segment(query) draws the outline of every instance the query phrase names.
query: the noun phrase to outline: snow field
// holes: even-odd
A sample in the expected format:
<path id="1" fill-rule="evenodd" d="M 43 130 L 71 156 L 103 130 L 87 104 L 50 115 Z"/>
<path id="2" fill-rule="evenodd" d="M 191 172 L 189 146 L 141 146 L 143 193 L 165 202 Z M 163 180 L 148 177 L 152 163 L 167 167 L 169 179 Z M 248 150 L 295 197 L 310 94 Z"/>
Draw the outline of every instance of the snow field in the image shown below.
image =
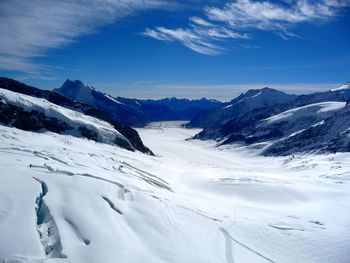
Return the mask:
<path id="1" fill-rule="evenodd" d="M 251 151 L 226 147 L 216 148 L 213 142 L 185 141 L 199 130 L 180 128 L 181 122 L 156 123 L 139 130 L 142 140 L 156 153 L 155 157 L 84 139 L 50 133 L 36 133 L 0 126 L 0 234 L 0 262 L 112 262 L 319 262 L 349 262 L 350 232 L 350 186 L 350 154 L 316 155 L 285 157 L 262 157 Z"/>

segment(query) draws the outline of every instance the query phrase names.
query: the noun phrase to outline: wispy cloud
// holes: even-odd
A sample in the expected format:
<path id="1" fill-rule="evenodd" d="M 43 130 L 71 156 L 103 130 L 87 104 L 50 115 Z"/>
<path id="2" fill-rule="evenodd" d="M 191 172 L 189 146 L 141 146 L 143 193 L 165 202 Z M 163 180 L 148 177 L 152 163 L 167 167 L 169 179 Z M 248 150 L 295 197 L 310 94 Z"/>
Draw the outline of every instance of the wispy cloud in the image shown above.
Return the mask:
<path id="1" fill-rule="evenodd" d="M 125 16 L 144 9 L 165 7 L 165 0 L 120 0 L 116 1 L 110 0 L 47 0 L 43 1 L 37 0 L 26 1 L 20 0 L 1 0 L 0 5 L 0 68 L 7 70 L 15 70 L 35 74 L 43 70 L 48 70 L 49 66 L 41 65 L 33 62 L 33 58 L 39 57 L 45 55 L 51 48 L 58 48 L 69 44 L 73 42 L 80 36 L 93 33 L 100 27 L 113 22 Z"/>
<path id="2" fill-rule="evenodd" d="M 212 42 L 232 38 L 230 39 L 239 38 L 248 38 L 248 35 L 244 34 L 240 34 L 232 31 L 226 28 L 211 27 L 198 25 L 191 25 L 191 28 L 184 29 L 182 28 L 174 29 L 170 29 L 162 27 L 158 27 L 154 29 L 146 29 L 143 35 L 149 36 L 159 40 L 166 41 L 179 41 L 189 48 L 199 53 L 207 55 L 215 55 L 220 53 L 225 50 L 220 46 Z M 209 37 L 210 41 L 207 41 Z"/>
<path id="3" fill-rule="evenodd" d="M 178 41 L 195 51 L 203 54 L 214 55 L 223 52 L 225 49 L 221 47 L 221 41 L 231 39 L 247 39 L 249 30 L 252 29 L 268 31 L 272 31 L 276 33 L 286 40 L 292 37 L 299 37 L 292 30 L 293 26 L 303 23 L 323 23 L 341 14 L 345 7 L 350 6 L 350 0 L 291 0 L 278 3 L 267 1 L 237 0 L 226 3 L 223 7 L 206 7 L 203 11 L 203 17 L 191 17 L 187 28 L 175 28 L 171 29 L 162 27 L 158 27 L 154 29 L 147 29 L 143 34 L 159 40 L 168 41 Z"/>
<path id="4" fill-rule="evenodd" d="M 229 27 L 239 29 L 241 30 L 251 28 L 263 30 L 271 30 L 278 31 L 285 34 L 287 36 L 296 36 L 292 33 L 288 31 L 289 27 L 295 24 L 306 22 L 322 22 L 338 15 L 340 8 L 345 6 L 350 3 L 349 1 L 339 1 L 321 0 L 317 1 L 301 0 L 293 1 L 288 4 L 277 4 L 266 1 L 257 2 L 249 0 L 239 0 L 234 2 L 226 4 L 223 8 L 218 8 L 214 7 L 205 9 L 206 16 L 211 20 L 216 21 L 225 22 Z"/>

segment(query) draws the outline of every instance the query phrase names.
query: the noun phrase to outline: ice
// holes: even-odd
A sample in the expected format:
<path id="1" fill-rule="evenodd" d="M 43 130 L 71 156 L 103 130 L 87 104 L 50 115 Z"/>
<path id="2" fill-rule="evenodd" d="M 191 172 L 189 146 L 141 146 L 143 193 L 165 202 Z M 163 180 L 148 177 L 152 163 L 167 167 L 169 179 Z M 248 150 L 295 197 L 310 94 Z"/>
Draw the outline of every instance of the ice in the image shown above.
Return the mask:
<path id="1" fill-rule="evenodd" d="M 128 151 L 115 146 L 90 141 L 70 136 L 51 133 L 36 133 L 0 126 L 0 262 L 94 262 L 98 263 L 133 262 L 248 262 L 334 262 L 345 263 L 350 261 L 350 186 L 350 153 L 319 155 L 297 155 L 285 157 L 261 157 L 251 150 L 226 147 L 215 148 L 215 142 L 207 141 L 186 140 L 200 130 L 181 128 L 182 122 L 153 123 L 137 131 L 157 156 L 149 156 L 141 153 Z M 39 214 L 37 208 L 44 205 L 43 220 L 38 220 Z"/>

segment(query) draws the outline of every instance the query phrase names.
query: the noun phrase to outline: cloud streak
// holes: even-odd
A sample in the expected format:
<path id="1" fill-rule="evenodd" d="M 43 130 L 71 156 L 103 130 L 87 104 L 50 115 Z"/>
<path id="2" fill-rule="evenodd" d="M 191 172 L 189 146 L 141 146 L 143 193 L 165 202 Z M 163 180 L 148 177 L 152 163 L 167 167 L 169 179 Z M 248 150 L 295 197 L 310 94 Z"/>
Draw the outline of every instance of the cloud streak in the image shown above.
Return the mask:
<path id="1" fill-rule="evenodd" d="M 187 28 L 179 28 L 171 29 L 162 27 L 158 27 L 154 29 L 148 29 L 142 34 L 163 41 L 176 41 L 180 42 L 191 49 L 199 53 L 209 55 L 215 55 L 226 51 L 222 46 L 222 42 L 231 39 L 248 39 L 249 37 L 247 32 L 252 29 L 267 31 L 272 31 L 276 33 L 286 40 L 291 37 L 298 37 L 291 29 L 295 25 L 303 23 L 322 23 L 328 21 L 341 14 L 345 7 L 350 6 L 350 0 L 290 0 L 276 4 L 275 2 L 265 1 L 237 0 L 226 3 L 223 7 L 206 7 L 203 11 L 203 17 L 191 17 Z"/>
<path id="2" fill-rule="evenodd" d="M 38 0 L 27 1 L 19 0 L 1 0 L 0 5 L 0 68 L 6 70 L 13 70 L 36 74 L 43 70 L 50 70 L 50 66 L 41 65 L 32 61 L 35 58 L 43 56 L 49 51 L 54 48 L 59 48 L 72 43 L 80 36 L 94 33 L 100 27 L 116 21 L 121 18 L 141 10 L 155 8 L 164 8 L 166 3 L 162 0 L 64 0 L 57 1 L 51 0 L 40 1 Z"/>
<path id="3" fill-rule="evenodd" d="M 237 33 L 225 28 L 212 27 L 204 26 L 196 24 L 198 25 L 191 25 L 191 28 L 185 29 L 181 28 L 175 29 L 170 29 L 162 27 L 158 27 L 154 29 L 146 29 L 143 35 L 145 35 L 159 40 L 166 41 L 178 41 L 182 43 L 187 47 L 199 53 L 207 55 L 215 55 L 220 53 L 224 51 L 225 49 L 213 43 L 213 41 L 208 41 L 208 37 L 212 40 L 218 41 L 226 39 L 248 38 L 248 34 L 241 34 Z"/>

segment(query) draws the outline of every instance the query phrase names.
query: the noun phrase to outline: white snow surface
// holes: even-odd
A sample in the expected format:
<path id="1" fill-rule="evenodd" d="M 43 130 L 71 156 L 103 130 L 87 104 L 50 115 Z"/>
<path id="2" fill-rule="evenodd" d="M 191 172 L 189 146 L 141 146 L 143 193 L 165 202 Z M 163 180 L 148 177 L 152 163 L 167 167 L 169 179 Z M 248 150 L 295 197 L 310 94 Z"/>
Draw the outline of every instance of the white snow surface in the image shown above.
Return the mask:
<path id="1" fill-rule="evenodd" d="M 46 116 L 56 118 L 61 120 L 65 122 L 75 129 L 74 131 L 69 131 L 72 133 L 78 133 L 76 129 L 82 126 L 94 131 L 100 136 L 99 141 L 106 143 L 113 143 L 117 137 L 118 138 L 123 140 L 130 144 L 128 140 L 113 127 L 113 125 L 107 122 L 84 114 L 76 111 L 65 108 L 50 102 L 45 99 L 39 98 L 34 97 L 0 88 L 0 96 L 6 103 L 20 107 L 24 110 L 29 112 L 33 110 L 44 113 Z"/>
<path id="2" fill-rule="evenodd" d="M 124 104 L 120 102 L 116 99 L 110 95 L 106 94 L 104 94 L 106 97 L 112 101 L 117 103 L 118 104 L 124 105 Z"/>
<path id="3" fill-rule="evenodd" d="M 154 123 L 138 131 L 144 141 L 158 156 L 153 156 L 127 151 L 117 147 L 65 135 L 50 133 L 36 133 L 0 126 L 0 262 L 70 262 L 79 263 L 94 262 L 98 263 L 133 262 L 199 262 L 249 263 L 256 262 L 332 262 L 343 263 L 350 262 L 350 154 L 343 153 L 327 155 L 299 155 L 288 157 L 262 157 L 246 150 L 216 148 L 214 142 L 190 141 L 184 140 L 198 133 L 197 129 L 185 129 L 180 127 L 181 122 Z"/>
<path id="4" fill-rule="evenodd" d="M 328 115 L 335 111 L 339 110 L 345 107 L 346 106 L 346 102 L 329 101 L 330 102 L 324 102 L 311 104 L 300 107 L 294 109 L 288 110 L 279 114 L 269 117 L 262 121 L 263 123 L 265 122 L 270 124 L 273 123 L 284 121 L 290 121 L 298 118 L 314 116 L 323 117 L 328 117 Z"/>
<path id="5" fill-rule="evenodd" d="M 335 91 L 346 90 L 350 89 L 350 82 L 348 83 L 347 83 L 337 88 L 331 90 L 331 91 Z"/>

